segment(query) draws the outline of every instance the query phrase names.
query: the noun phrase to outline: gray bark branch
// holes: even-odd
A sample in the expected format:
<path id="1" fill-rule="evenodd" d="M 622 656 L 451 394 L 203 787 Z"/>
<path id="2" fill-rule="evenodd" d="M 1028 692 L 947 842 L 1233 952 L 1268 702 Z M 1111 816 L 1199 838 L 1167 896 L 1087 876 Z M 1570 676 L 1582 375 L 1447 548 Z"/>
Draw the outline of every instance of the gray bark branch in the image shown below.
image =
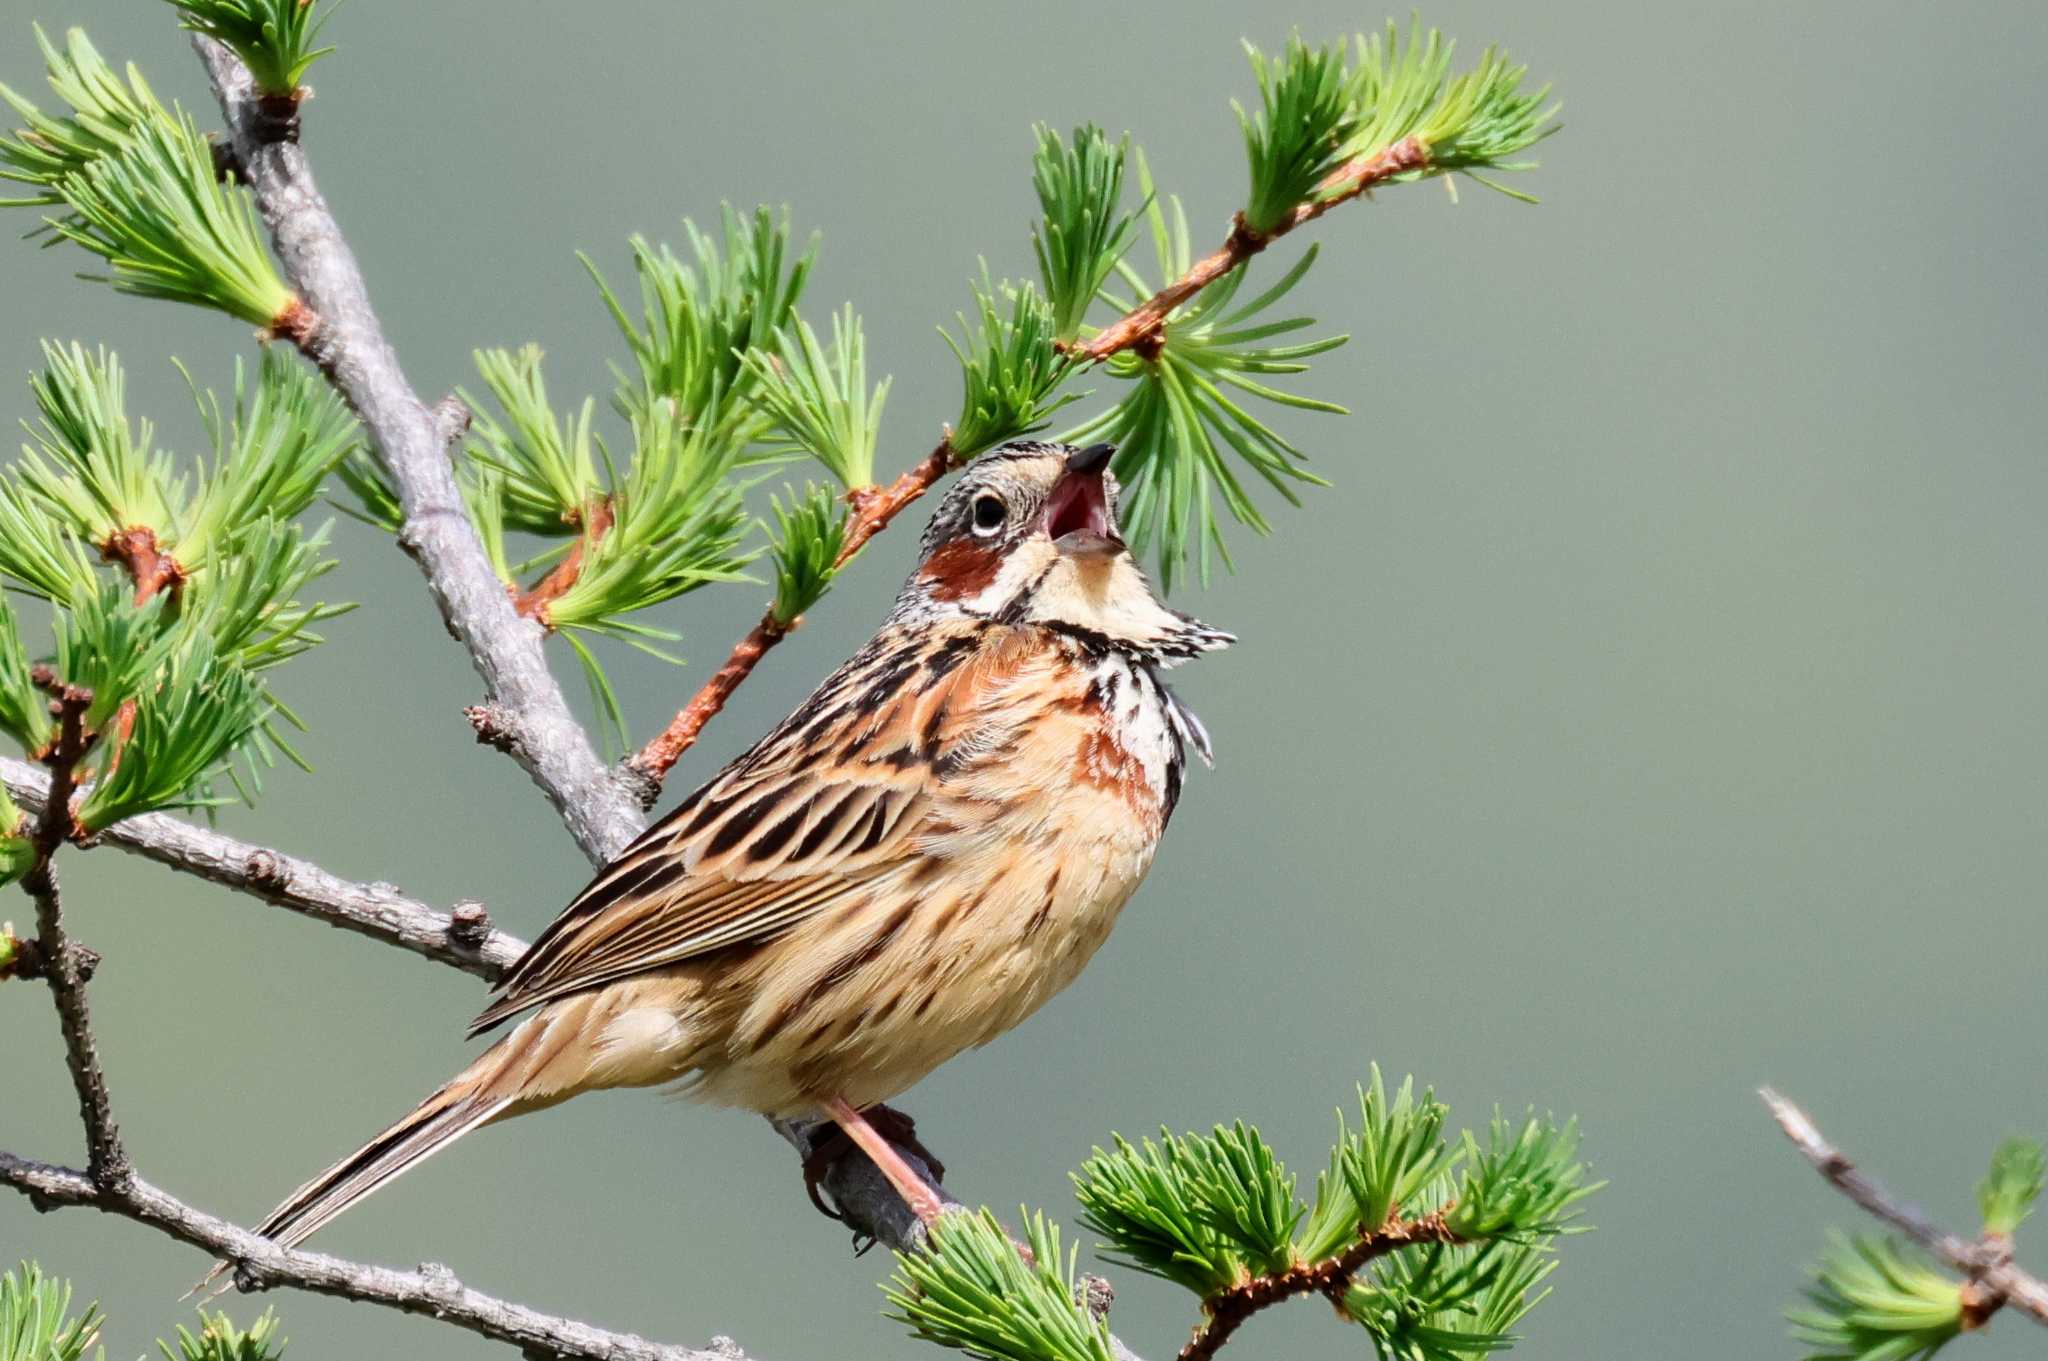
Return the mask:
<path id="1" fill-rule="evenodd" d="M 146 814 L 118 823 L 95 840 L 334 926 L 378 939 L 493 982 L 525 950 L 525 941 L 470 918 L 461 922 L 382 883 L 363 884 L 343 879 L 306 860 L 244 842 L 164 814 Z M 49 776 L 40 769 L 23 761 L 0 757 L 0 777 L 17 803 L 34 813 L 44 808 Z"/>
<path id="2" fill-rule="evenodd" d="M 1768 1086 L 1758 1093 L 1785 1135 L 1827 1181 L 1868 1213 L 1897 1229 L 1950 1267 L 1985 1285 L 2005 1301 L 2043 1324 L 2048 1324 L 2048 1283 L 2009 1263 L 1996 1245 L 1969 1240 L 1939 1227 L 1920 1210 L 1894 1198 L 1826 1139 L 1810 1115 Z"/>
<path id="3" fill-rule="evenodd" d="M 747 1361 L 743 1352 L 728 1339 L 716 1339 L 707 1350 L 671 1345 L 547 1314 L 464 1286 L 446 1267 L 427 1263 L 410 1272 L 353 1262 L 318 1253 L 287 1249 L 198 1209 L 133 1175 L 121 1186 L 99 1186 L 85 1173 L 0 1152 L 0 1181 L 26 1194 L 38 1210 L 72 1207 L 94 1208 L 144 1225 L 232 1264 L 238 1288 L 249 1291 L 288 1287 L 433 1317 L 480 1335 L 517 1346 L 532 1355 L 589 1358 L 593 1361 Z"/>
<path id="4" fill-rule="evenodd" d="M 265 141 L 250 74 L 232 54 L 212 40 L 198 36 L 193 40 L 210 74 L 233 144 L 284 270 L 321 321 L 309 350 L 362 421 L 398 491 L 405 520 L 399 542 L 416 559 L 449 630 L 463 643 L 485 685 L 499 744 L 524 768 L 551 801 L 584 853 L 597 865 L 611 859 L 646 823 L 632 784 L 599 758 L 547 666 L 540 627 L 518 616 L 467 515 L 449 458 L 450 426 L 416 396 L 379 324 L 359 267 L 316 183 L 304 151 L 295 142 Z"/>

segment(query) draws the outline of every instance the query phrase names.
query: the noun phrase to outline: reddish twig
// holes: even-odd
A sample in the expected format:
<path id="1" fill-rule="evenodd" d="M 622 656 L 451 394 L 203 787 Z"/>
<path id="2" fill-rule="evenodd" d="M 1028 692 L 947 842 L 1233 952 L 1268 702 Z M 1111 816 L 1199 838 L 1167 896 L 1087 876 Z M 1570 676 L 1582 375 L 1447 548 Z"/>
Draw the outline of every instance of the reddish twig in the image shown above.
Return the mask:
<path id="1" fill-rule="evenodd" d="M 1231 231 L 1221 247 L 1198 261 L 1185 273 L 1086 342 L 1069 347 L 1072 354 L 1085 362 L 1098 362 L 1118 352 L 1153 342 L 1171 313 L 1208 286 L 1232 272 L 1281 236 L 1399 175 L 1428 167 L 1429 149 L 1412 135 L 1373 155 L 1351 161 L 1323 180 L 1323 197 L 1301 205 L 1272 229 L 1261 231 L 1251 228 L 1241 213 L 1234 215 Z"/>
<path id="2" fill-rule="evenodd" d="M 2010 1238 L 1988 1234 L 1974 1242 L 1940 1228 L 1917 1209 L 1898 1201 L 1862 1171 L 1824 1137 L 1813 1120 L 1797 1105 L 1767 1086 L 1759 1094 L 1782 1130 L 1825 1180 L 1870 1214 L 1897 1229 L 1939 1259 L 1969 1278 L 1958 1288 L 1966 1328 L 1980 1327 L 2002 1304 L 2008 1304 L 2048 1326 L 2048 1283 L 2012 1264 Z"/>
<path id="3" fill-rule="evenodd" d="M 657 794 L 669 770 L 696 741 L 705 725 L 718 714 L 766 653 L 799 625 L 800 619 L 783 623 L 769 610 L 732 650 L 724 664 L 692 697 L 666 728 L 628 760 L 632 769 L 647 780 L 650 795 Z M 922 460 L 885 487 L 869 485 L 853 489 L 846 495 L 851 511 L 842 545 L 834 561 L 834 571 L 846 565 L 873 536 L 889 525 L 900 512 L 930 490 L 956 463 L 949 434 Z"/>
<path id="4" fill-rule="evenodd" d="M 187 575 L 170 554 L 162 550 L 153 529 L 143 526 L 134 526 L 114 533 L 99 547 L 105 561 L 118 563 L 126 570 L 134 586 L 134 603 L 139 606 L 146 603 L 162 590 L 175 592 Z"/>
<path id="5" fill-rule="evenodd" d="M 568 592 L 578 581 L 587 554 L 614 525 L 614 507 L 609 497 L 597 497 L 578 518 L 582 532 L 554 568 L 524 591 L 508 585 L 516 612 L 550 627 L 546 611 L 548 605 Z"/>
<path id="6" fill-rule="evenodd" d="M 1206 1319 L 1179 1354 L 1178 1361 L 1209 1361 L 1252 1314 L 1289 1298 L 1321 1293 L 1340 1309 L 1357 1272 L 1376 1259 L 1404 1247 L 1421 1243 L 1454 1244 L 1463 1241 L 1446 1226 L 1447 1207 L 1413 1220 L 1392 1218 L 1379 1229 L 1363 1231 L 1356 1242 L 1343 1252 L 1319 1262 L 1299 1265 L 1280 1272 L 1259 1276 L 1204 1300 Z"/>

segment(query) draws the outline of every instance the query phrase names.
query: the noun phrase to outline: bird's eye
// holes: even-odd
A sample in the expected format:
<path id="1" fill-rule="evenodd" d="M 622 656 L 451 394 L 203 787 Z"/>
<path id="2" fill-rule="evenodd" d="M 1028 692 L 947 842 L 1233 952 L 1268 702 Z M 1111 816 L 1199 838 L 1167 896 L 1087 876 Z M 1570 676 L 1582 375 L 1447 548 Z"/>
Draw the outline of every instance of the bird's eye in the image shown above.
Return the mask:
<path id="1" fill-rule="evenodd" d="M 1007 517 L 1007 507 L 1000 497 L 988 493 L 975 498 L 972 507 L 972 523 L 975 534 L 986 536 L 993 534 L 1003 525 Z"/>

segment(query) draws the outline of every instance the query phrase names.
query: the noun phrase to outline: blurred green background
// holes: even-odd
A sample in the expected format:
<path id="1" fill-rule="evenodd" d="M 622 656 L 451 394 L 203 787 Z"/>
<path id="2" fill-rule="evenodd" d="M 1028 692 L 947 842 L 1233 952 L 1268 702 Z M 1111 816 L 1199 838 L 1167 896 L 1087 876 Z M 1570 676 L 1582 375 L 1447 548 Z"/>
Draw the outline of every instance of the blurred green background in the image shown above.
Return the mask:
<path id="1" fill-rule="evenodd" d="M 942 1070 L 906 1099 L 967 1197 L 1071 1211 L 1064 1174 L 1109 1133 L 1249 1116 L 1310 1174 L 1369 1060 L 1423 1076 L 1470 1121 L 1496 1101 L 1579 1113 L 1605 1190 L 1524 1344 L 1532 1358 L 1789 1355 L 1780 1317 L 1828 1223 L 1853 1221 L 1768 1125 L 1752 1089 L 1777 1082 L 1886 1180 L 1963 1228 L 1986 1154 L 2006 1130 L 2048 1133 L 2041 899 L 2048 878 L 2043 301 L 2040 68 L 2048 11 L 2036 4 L 1434 4 L 1424 13 L 1467 44 L 1504 41 L 1568 102 L 1526 207 L 1478 190 L 1402 187 L 1318 223 L 1314 312 L 1355 337 L 1304 384 L 1357 413 L 1288 423 L 1335 487 L 1277 515 L 1273 539 L 1233 536 L 1240 572 L 1179 601 L 1244 641 L 1179 676 L 1218 741 L 1118 934 L 1074 989 L 1017 1033 Z M 851 296 L 867 315 L 871 366 L 895 374 L 882 468 L 921 456 L 956 405 L 954 367 L 932 327 L 962 305 L 979 254 L 999 273 L 1029 273 L 1029 123 L 1130 127 L 1207 242 L 1243 190 L 1232 97 L 1251 90 L 1237 39 L 1339 35 L 1385 18 L 1357 5 L 376 5 L 357 1 L 334 19 L 305 139 L 414 382 L 428 395 L 473 380 L 472 346 L 540 340 L 558 398 L 603 390 L 615 340 L 572 251 L 626 275 L 624 239 L 735 203 L 782 202 L 825 235 L 812 312 Z M 476 980 L 107 852 L 67 856 L 67 896 L 79 935 L 106 953 L 93 998 L 120 1119 L 148 1177 L 244 1223 L 459 1066 Z M 481 1135 L 343 1221 L 318 1246 L 394 1264 L 444 1260 L 475 1287 L 666 1340 L 730 1334 L 761 1359 L 931 1354 L 879 1318 L 880 1255 L 859 1260 L 805 1202 L 790 1153 L 753 1118 L 613 1093 Z M 333 594 L 366 602 L 284 678 L 319 776 L 284 775 L 225 828 L 443 903 L 473 895 L 529 937 L 583 880 L 586 867 L 535 790 L 459 718 L 479 687 L 389 541 L 344 521 Z M 83 255 L 13 243 L 0 252 L 4 411 L 22 414 L 39 335 L 115 344 L 173 448 L 200 442 L 172 354 L 219 387 L 252 338 L 237 324 L 73 281 Z M 108 1306 L 110 1356 L 132 1357 L 179 1318 L 200 1256 L 130 1225 L 76 1212 L 42 1218 L 0 1197 L 0 1260 L 31 1253 Z M 679 793 L 748 743 L 870 632 L 907 567 L 914 533 L 887 534 L 737 699 L 678 773 Z M 165 5 L 0 0 L 0 79 L 38 86 L 28 23 L 75 24 L 213 121 L 197 68 Z M 0 987 L 0 1147 L 75 1162 L 81 1145 L 44 990 Z M 639 735 L 663 721 L 760 609 L 761 590 L 707 591 L 666 612 L 694 665 L 613 659 Z M 501 1347 L 382 1310 L 280 1295 L 294 1356 L 507 1356 Z M 1120 1272 L 1116 1326 L 1149 1357 L 1171 1354 L 1193 1314 L 1179 1292 Z M 1366 1341 L 1301 1307 L 1258 1320 L 1238 1343 L 1248 1356 L 1352 1357 Z M 1976 1361 L 2038 1354 L 2040 1333 L 2000 1318 Z"/>

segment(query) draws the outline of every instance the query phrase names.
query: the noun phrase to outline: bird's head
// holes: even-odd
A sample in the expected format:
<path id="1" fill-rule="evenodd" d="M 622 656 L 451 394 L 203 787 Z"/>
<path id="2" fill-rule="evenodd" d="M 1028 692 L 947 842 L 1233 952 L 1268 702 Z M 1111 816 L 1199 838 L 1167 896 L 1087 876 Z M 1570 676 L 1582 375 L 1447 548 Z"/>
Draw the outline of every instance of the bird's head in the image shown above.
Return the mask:
<path id="1" fill-rule="evenodd" d="M 1039 624 L 1168 663 L 1229 644 L 1233 639 L 1163 605 L 1127 547 L 1116 524 L 1118 486 L 1108 467 L 1114 451 L 1107 443 L 1080 447 L 1052 442 L 1023 441 L 1006 444 L 976 459 L 941 501 L 923 536 L 919 562 L 898 602 L 898 614 L 963 615 L 1012 624 Z"/>

